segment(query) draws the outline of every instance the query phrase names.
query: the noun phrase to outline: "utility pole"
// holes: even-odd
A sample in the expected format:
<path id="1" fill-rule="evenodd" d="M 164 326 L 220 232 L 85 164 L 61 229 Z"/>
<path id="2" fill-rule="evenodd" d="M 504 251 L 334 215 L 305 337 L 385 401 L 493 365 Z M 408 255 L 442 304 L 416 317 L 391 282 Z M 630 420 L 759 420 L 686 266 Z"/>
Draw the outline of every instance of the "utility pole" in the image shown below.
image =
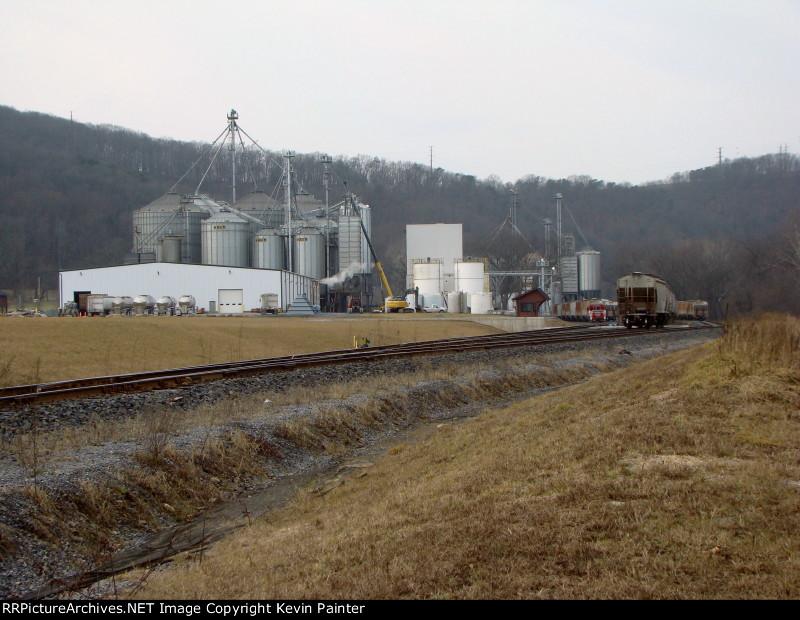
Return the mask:
<path id="1" fill-rule="evenodd" d="M 430 168 L 431 174 L 433 171 L 433 145 L 429 146 L 430 158 Z"/>
<path id="2" fill-rule="evenodd" d="M 721 166 L 722 164 L 722 147 L 718 147 L 718 166 Z"/>

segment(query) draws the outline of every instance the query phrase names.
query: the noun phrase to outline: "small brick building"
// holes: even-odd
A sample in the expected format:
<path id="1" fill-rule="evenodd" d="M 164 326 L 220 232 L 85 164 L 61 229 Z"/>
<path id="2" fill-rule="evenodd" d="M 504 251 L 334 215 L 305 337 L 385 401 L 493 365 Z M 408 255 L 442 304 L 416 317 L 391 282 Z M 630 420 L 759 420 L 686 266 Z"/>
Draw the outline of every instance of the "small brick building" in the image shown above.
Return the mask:
<path id="1" fill-rule="evenodd" d="M 539 317 L 538 311 L 541 305 L 551 298 L 539 288 L 534 288 L 513 298 L 515 304 L 516 316 L 521 317 Z"/>

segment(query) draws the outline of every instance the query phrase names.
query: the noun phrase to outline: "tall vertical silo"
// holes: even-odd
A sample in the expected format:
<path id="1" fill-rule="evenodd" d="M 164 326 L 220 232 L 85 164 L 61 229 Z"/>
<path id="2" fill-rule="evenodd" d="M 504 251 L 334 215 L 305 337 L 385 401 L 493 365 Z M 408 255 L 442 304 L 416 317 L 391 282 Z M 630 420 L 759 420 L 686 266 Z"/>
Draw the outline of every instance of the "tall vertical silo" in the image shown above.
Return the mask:
<path id="1" fill-rule="evenodd" d="M 220 211 L 202 222 L 202 264 L 242 267 L 248 267 L 250 255 L 249 249 L 250 231 L 249 222 L 228 211 Z"/>
<path id="2" fill-rule="evenodd" d="M 580 293 L 583 298 L 588 299 L 599 298 L 601 294 L 600 252 L 587 250 L 585 251 L 577 252 L 579 288 Z"/>
<path id="3" fill-rule="evenodd" d="M 325 279 L 325 237 L 319 230 L 308 227 L 299 228 L 293 238 L 293 272 L 316 279 Z"/>
<path id="4" fill-rule="evenodd" d="M 284 270 L 286 267 L 285 248 L 285 236 L 281 235 L 279 230 L 270 228 L 262 228 L 253 236 L 252 253 L 252 267 L 264 269 L 275 269 Z"/>

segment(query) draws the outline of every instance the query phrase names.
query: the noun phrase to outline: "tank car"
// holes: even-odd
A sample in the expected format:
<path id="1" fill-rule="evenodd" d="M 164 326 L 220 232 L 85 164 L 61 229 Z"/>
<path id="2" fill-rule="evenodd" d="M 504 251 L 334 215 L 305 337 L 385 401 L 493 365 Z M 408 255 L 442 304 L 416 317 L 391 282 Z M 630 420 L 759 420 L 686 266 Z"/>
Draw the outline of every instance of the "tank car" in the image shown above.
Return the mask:
<path id="1" fill-rule="evenodd" d="M 619 319 L 627 328 L 640 327 L 647 329 L 654 327 L 661 327 L 673 321 L 676 313 L 676 297 L 665 280 L 656 275 L 639 272 L 633 272 L 617 280 L 617 294 Z"/>

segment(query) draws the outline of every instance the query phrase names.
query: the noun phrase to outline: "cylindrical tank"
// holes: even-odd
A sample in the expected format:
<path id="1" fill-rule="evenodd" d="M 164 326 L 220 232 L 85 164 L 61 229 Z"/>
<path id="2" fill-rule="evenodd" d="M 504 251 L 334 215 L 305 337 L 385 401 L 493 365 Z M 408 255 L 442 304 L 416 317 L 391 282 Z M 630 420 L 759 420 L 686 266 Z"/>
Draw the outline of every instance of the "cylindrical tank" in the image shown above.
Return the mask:
<path id="1" fill-rule="evenodd" d="M 308 227 L 297 230 L 293 240 L 293 271 L 298 274 L 317 279 L 323 279 L 325 275 L 325 237 L 318 230 Z"/>
<path id="2" fill-rule="evenodd" d="M 461 313 L 462 311 L 461 304 L 462 306 L 462 293 L 457 291 L 455 292 L 451 292 L 447 294 L 447 309 L 448 313 Z"/>
<path id="3" fill-rule="evenodd" d="M 252 252 L 252 267 L 266 269 L 277 269 L 282 270 L 286 268 L 285 251 L 285 236 L 281 235 L 279 231 L 275 229 L 262 228 L 255 235 L 253 239 Z"/>
<path id="4" fill-rule="evenodd" d="M 113 304 L 113 297 L 107 295 L 97 294 L 93 295 L 89 294 L 87 298 L 87 306 L 86 311 L 89 316 L 104 316 L 111 313 Z"/>
<path id="5" fill-rule="evenodd" d="M 260 226 L 250 221 L 250 226 L 251 234 L 254 234 L 264 227 L 271 228 L 276 228 L 283 224 L 285 216 L 284 206 L 261 190 L 256 190 L 246 195 L 235 203 L 233 206 L 236 210 L 258 219 L 264 223 Z"/>
<path id="6" fill-rule="evenodd" d="M 116 315 L 128 315 L 131 313 L 133 306 L 133 298 L 129 296 L 122 296 L 118 297 L 115 297 L 112 302 L 112 313 Z"/>
<path id="7" fill-rule="evenodd" d="M 413 279 L 413 287 L 418 287 L 420 294 L 424 296 L 427 305 L 432 305 L 434 298 L 441 298 L 443 289 L 443 265 L 441 259 L 429 259 L 429 261 L 413 263 L 412 269 Z"/>
<path id="8" fill-rule="evenodd" d="M 182 247 L 183 237 L 178 235 L 166 235 L 161 242 L 161 247 L 160 260 L 164 262 L 170 262 L 177 263 L 182 262 Z"/>
<path id="9" fill-rule="evenodd" d="M 579 290 L 585 298 L 596 298 L 600 297 L 601 288 L 600 283 L 601 279 L 600 266 L 600 252 L 587 250 L 576 253 L 578 261 L 578 270 Z"/>
<path id="10" fill-rule="evenodd" d="M 173 315 L 175 311 L 176 301 L 173 297 L 169 296 L 159 297 L 156 301 L 156 307 L 159 315 Z"/>
<path id="11" fill-rule="evenodd" d="M 202 264 L 241 267 L 249 267 L 249 241 L 250 235 L 248 222 L 242 218 L 228 211 L 222 211 L 202 221 Z"/>
<path id="12" fill-rule="evenodd" d="M 194 297 L 190 295 L 184 295 L 179 297 L 177 301 L 180 312 L 183 315 L 190 314 L 194 314 L 196 306 L 196 301 Z"/>
<path id="13" fill-rule="evenodd" d="M 493 308 L 492 299 L 492 294 L 487 292 L 472 293 L 470 297 L 471 303 L 471 314 L 490 314 Z"/>
<path id="14" fill-rule="evenodd" d="M 141 315 L 152 314 L 155 306 L 155 301 L 153 297 L 149 295 L 139 295 L 133 298 L 133 310 L 136 315 Z"/>
<path id="15" fill-rule="evenodd" d="M 173 223 L 177 224 L 175 213 L 181 206 L 181 196 L 173 191 L 134 211 L 133 220 L 133 251 L 138 252 L 157 252 L 165 228 Z"/>
<path id="16" fill-rule="evenodd" d="M 214 204 L 206 205 L 210 200 L 198 198 L 183 198 L 175 192 L 170 192 L 134 212 L 133 219 L 133 252 L 159 255 L 163 252 L 162 241 L 165 236 L 184 236 L 180 250 L 181 256 L 180 262 L 199 263 L 201 259 L 201 222 L 210 216 L 209 208 L 219 208 Z"/>
<path id="17" fill-rule="evenodd" d="M 485 264 L 481 261 L 457 261 L 454 263 L 455 273 L 455 290 L 460 292 L 473 293 L 484 292 L 484 270 Z"/>

